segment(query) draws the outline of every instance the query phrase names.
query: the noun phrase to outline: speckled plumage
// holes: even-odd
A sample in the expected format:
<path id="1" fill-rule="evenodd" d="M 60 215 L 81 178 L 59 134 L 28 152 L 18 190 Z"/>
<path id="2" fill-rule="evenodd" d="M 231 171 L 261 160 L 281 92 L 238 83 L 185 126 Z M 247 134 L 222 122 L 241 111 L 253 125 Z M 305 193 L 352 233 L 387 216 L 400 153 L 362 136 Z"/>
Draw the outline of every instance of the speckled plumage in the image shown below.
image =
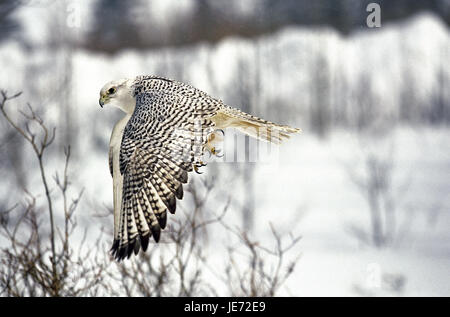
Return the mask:
<path id="1" fill-rule="evenodd" d="M 210 133 L 219 128 L 234 127 L 239 129 L 243 127 L 264 127 L 264 131 L 253 135 L 247 131 L 242 131 L 252 136 L 275 142 L 281 141 L 289 133 L 297 132 L 297 129 L 278 125 L 247 114 L 225 105 L 220 101 L 189 85 L 165 78 L 150 76 L 138 76 L 130 85 L 130 92 L 135 100 L 135 107 L 122 122 L 118 132 L 113 132 L 109 157 L 111 174 L 116 181 L 114 189 L 115 193 L 115 228 L 112 255 L 119 260 L 137 253 L 141 247 L 145 252 L 151 235 L 157 243 L 160 236 L 160 231 L 166 227 L 167 211 L 174 213 L 176 209 L 176 199 L 183 199 L 183 186 L 188 180 L 188 172 L 193 171 L 193 165 L 199 164 Z M 121 84 L 106 84 L 100 95 L 105 99 L 108 89 L 123 89 Z M 113 144 L 114 135 L 121 133 L 120 153 L 114 152 L 119 149 L 117 144 Z"/>

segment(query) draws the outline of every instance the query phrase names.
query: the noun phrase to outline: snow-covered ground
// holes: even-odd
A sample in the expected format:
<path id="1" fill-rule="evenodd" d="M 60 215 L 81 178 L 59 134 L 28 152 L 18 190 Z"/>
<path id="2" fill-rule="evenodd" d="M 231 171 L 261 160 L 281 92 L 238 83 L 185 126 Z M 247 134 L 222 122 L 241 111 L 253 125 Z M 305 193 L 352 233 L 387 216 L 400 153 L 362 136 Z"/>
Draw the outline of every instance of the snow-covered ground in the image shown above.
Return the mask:
<path id="1" fill-rule="evenodd" d="M 289 282 L 289 289 L 292 294 L 305 296 L 316 295 L 356 295 L 354 285 L 364 289 L 368 294 L 385 295 L 412 295 L 425 296 L 450 294 L 450 212 L 450 197 L 447 193 L 450 187 L 450 154 L 447 146 L 450 129 L 408 128 L 396 128 L 383 142 L 396 145 L 393 152 L 392 187 L 394 193 L 397 217 L 397 234 L 393 245 L 379 250 L 365 245 L 348 231 L 349 224 L 356 223 L 360 228 L 370 230 L 368 207 L 363 195 L 350 179 L 346 166 L 352 166 L 356 171 L 361 163 L 360 157 L 368 152 L 366 147 L 362 148 L 352 134 L 347 132 L 336 132 L 329 140 L 321 142 L 305 133 L 297 137 L 283 147 L 280 157 L 295 157 L 295 162 L 287 162 L 272 166 L 260 165 L 256 172 L 256 192 L 260 194 L 257 207 L 258 228 L 263 228 L 266 220 L 276 224 L 281 223 L 284 228 L 291 228 L 303 236 L 299 246 L 303 254 L 296 272 L 296 278 Z M 388 291 L 389 287 L 374 281 L 385 276 L 394 275 L 405 283 L 400 293 Z M 388 156 L 379 145 L 377 153 L 380 158 Z M 400 230 L 405 224 L 409 224 L 407 233 Z M 292 214 L 298 210 L 298 216 Z"/>
<path id="2" fill-rule="evenodd" d="M 362 136 L 347 130 L 335 128 L 324 139 L 311 134 L 307 116 L 313 104 L 310 79 L 314 71 L 314 61 L 319 52 L 324 53 L 331 77 L 340 74 L 352 86 L 356 85 L 361 73 L 368 72 L 373 80 L 373 91 L 379 97 L 376 112 L 380 117 L 397 114 L 403 75 L 403 60 L 407 58 L 417 100 L 427 100 L 435 85 L 436 72 L 443 62 L 435 58 L 436 52 L 448 49 L 450 41 L 448 28 L 434 16 L 423 14 L 404 22 L 387 26 L 376 32 L 359 32 L 347 38 L 329 29 L 316 30 L 293 27 L 260 39 L 258 47 L 261 51 L 262 105 L 251 111 L 270 120 L 303 128 L 303 132 L 281 146 L 275 159 L 256 163 L 254 172 L 255 218 L 253 237 L 270 244 L 269 223 L 286 232 L 292 231 L 303 236 L 295 251 L 303 253 L 295 272 L 279 295 L 309 296 L 316 295 L 450 295 L 450 177 L 449 127 L 403 126 L 394 127 L 378 136 Z M 174 65 L 181 64 L 183 79 L 225 101 L 234 99 L 230 84 L 239 59 L 250 60 L 254 57 L 255 42 L 232 37 L 213 46 L 202 44 L 180 50 L 164 49 L 147 52 L 126 51 L 116 56 L 94 54 L 81 50 L 56 52 L 46 49 L 28 52 L 16 43 L 9 41 L 0 46 L 0 60 L 2 67 L 0 86 L 12 92 L 32 87 L 35 91 L 25 91 L 21 101 L 29 101 L 52 122 L 62 129 L 60 121 L 64 112 L 59 99 L 51 99 L 52 91 L 67 70 L 67 65 L 54 66 L 69 56 L 71 73 L 69 89 L 71 120 L 75 128 L 74 161 L 72 167 L 76 188 L 85 187 L 84 204 L 111 205 L 112 189 L 107 160 L 107 144 L 118 110 L 98 107 L 98 93 L 103 84 L 112 79 L 154 73 L 166 68 L 169 77 L 178 71 Z M 383 162 L 392 163 L 390 190 L 396 222 L 392 242 L 387 247 L 378 248 L 365 244 L 351 233 L 351 226 L 370 233 L 370 215 L 364 193 L 353 183 L 350 175 L 365 178 L 367 171 L 364 164 L 370 155 Z M 240 178 L 226 176 L 232 165 L 225 163 L 214 163 L 229 191 L 233 187 L 233 199 L 237 202 L 244 200 L 245 190 Z M 39 174 L 29 178 L 29 185 L 33 192 L 39 192 Z M 220 262 L 224 254 L 211 252 L 211 262 Z M 227 214 L 227 220 L 241 222 L 241 215 Z M 0 188 L 1 193 L 8 193 L 8 182 L 1 181 Z M 39 72 L 29 70 L 50 63 L 50 68 Z M 83 223 L 90 223 L 90 213 L 82 212 Z M 270 100 L 278 100 L 280 105 L 277 109 L 270 108 Z M 354 96 L 350 96 L 350 108 L 359 106 Z M 208 166 L 205 174 L 191 177 L 210 177 Z M 213 69 L 212 77 L 206 75 Z"/>

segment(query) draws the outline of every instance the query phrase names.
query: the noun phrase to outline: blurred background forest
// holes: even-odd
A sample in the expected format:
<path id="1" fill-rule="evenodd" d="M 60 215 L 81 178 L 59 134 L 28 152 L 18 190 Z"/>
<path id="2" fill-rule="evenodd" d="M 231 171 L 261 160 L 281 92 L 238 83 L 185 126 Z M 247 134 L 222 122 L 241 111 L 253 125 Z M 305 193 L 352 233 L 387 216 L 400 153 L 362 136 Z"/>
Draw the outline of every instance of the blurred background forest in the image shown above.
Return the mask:
<path id="1" fill-rule="evenodd" d="M 450 295 L 450 65 L 450 0 L 415 1 L 411 0 L 360 1 L 185 0 L 119 1 L 0 0 L 0 97 L 2 113 L 0 117 L 0 296 L 76 295 L 161 296 L 229 295 L 260 296 Z M 202 175 L 192 175 L 176 215 L 170 215 L 162 243 L 150 246 L 146 254 L 119 265 L 112 262 L 108 254 L 112 236 L 112 183 L 108 168 L 108 142 L 114 123 L 122 116 L 119 110 L 98 107 L 99 89 L 110 80 L 147 74 L 158 75 L 186 82 L 246 112 L 303 130 L 280 147 L 275 158 L 251 161 L 248 154 L 236 162 L 210 162 Z M 372 1 L 381 7 L 381 27 L 369 28 L 367 7 Z M 226 131 L 229 140 L 234 138 L 232 131 Z M 244 140 L 247 152 L 251 142 Z"/>

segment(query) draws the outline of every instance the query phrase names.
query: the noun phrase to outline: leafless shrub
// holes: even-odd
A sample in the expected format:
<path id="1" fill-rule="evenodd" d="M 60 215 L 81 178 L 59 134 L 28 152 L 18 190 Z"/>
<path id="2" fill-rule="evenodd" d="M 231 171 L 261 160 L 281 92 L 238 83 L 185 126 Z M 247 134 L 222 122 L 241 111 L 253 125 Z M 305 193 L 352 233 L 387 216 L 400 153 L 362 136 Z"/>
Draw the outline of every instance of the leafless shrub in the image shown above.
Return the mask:
<path id="1" fill-rule="evenodd" d="M 280 288 L 292 274 L 300 257 L 300 254 L 296 255 L 293 260 L 287 263 L 286 255 L 299 241 L 301 237 L 289 235 L 289 243 L 285 244 L 281 236 L 271 224 L 270 227 L 275 243 L 275 248 L 269 248 L 250 238 L 246 232 L 235 228 L 231 228 L 222 222 L 229 232 L 238 238 L 239 243 L 235 246 L 228 246 L 228 258 L 229 262 L 225 269 L 226 277 L 226 284 L 231 296 L 275 296 Z"/>
<path id="2" fill-rule="evenodd" d="M 358 136 L 361 151 L 359 157 L 356 162 L 352 160 L 351 164 L 343 164 L 349 178 L 363 198 L 367 207 L 366 209 L 369 219 L 367 228 L 363 228 L 359 225 L 352 223 L 349 227 L 350 232 L 362 243 L 380 248 L 400 243 L 410 231 L 412 221 L 411 216 L 414 212 L 413 208 L 407 206 L 403 200 L 404 196 L 408 189 L 412 181 L 412 175 L 406 178 L 401 180 L 395 177 L 397 168 L 395 161 L 395 143 L 392 137 L 388 134 L 381 136 L 372 135 Z M 404 217 L 406 210 L 410 216 Z"/>
<path id="3" fill-rule="evenodd" d="M 55 129 L 49 129 L 29 104 L 27 113 L 21 112 L 25 120 L 25 128 L 21 127 L 13 121 L 6 111 L 5 106 L 9 101 L 18 97 L 20 93 L 9 97 L 6 92 L 2 90 L 1 95 L 0 109 L 3 116 L 12 128 L 31 146 L 39 168 L 44 196 L 35 196 L 26 189 L 22 190 L 25 197 L 24 202 L 19 202 L 13 207 L 1 212 L 0 233 L 3 247 L 0 251 L 1 255 L 0 278 L 0 294 L 7 296 L 71 296 L 96 295 L 99 288 L 99 282 L 103 273 L 103 267 L 95 254 L 83 247 L 87 232 L 84 232 L 84 238 L 76 250 L 73 244 L 73 238 L 77 225 L 75 213 L 82 195 L 82 191 L 72 200 L 68 195 L 70 184 L 68 172 L 70 157 L 70 146 L 65 151 L 65 157 L 64 168 L 62 178 L 56 173 L 54 180 L 59 197 L 55 193 L 49 181 L 48 168 L 44 162 L 45 153 L 55 139 Z M 56 216 L 63 219 L 63 224 L 55 221 Z M 38 127 L 39 133 L 33 131 L 32 126 Z M 62 206 L 58 206 L 58 199 L 62 199 Z M 46 203 L 41 203 L 44 198 Z"/>
<path id="4" fill-rule="evenodd" d="M 271 226 L 272 233 L 275 241 L 275 248 L 272 250 L 253 240 L 243 230 L 229 226 L 224 220 L 230 209 L 230 198 L 218 208 L 219 212 L 215 213 L 208 207 L 208 199 L 213 189 L 214 180 L 197 180 L 190 184 L 187 190 L 192 196 L 192 204 L 188 210 L 182 209 L 171 220 L 171 225 L 164 232 L 165 239 L 154 245 L 152 249 L 127 262 L 116 263 L 115 270 L 110 271 L 111 285 L 116 284 L 120 286 L 115 288 L 114 295 L 139 296 L 218 296 L 222 295 L 235 296 L 274 296 L 294 271 L 299 256 L 286 265 L 286 254 L 299 242 L 299 237 L 291 237 L 291 242 L 285 245 L 280 234 Z M 212 265 L 209 258 L 223 248 L 224 259 L 223 266 Z M 232 236 L 226 243 L 220 244 L 219 233 L 222 228 Z M 208 249 L 208 240 L 214 239 L 214 250 Z"/>
<path id="5" fill-rule="evenodd" d="M 383 160 L 376 156 L 372 155 L 368 155 L 365 159 L 365 172 L 366 176 L 357 175 L 353 173 L 349 174 L 352 180 L 364 197 L 367 202 L 370 219 L 370 229 L 366 232 L 354 226 L 351 227 L 352 231 L 360 240 L 373 243 L 377 247 L 381 247 L 388 243 L 392 237 L 395 224 L 395 212 L 392 200 L 391 175 L 392 167 L 392 162 L 388 160 Z"/>

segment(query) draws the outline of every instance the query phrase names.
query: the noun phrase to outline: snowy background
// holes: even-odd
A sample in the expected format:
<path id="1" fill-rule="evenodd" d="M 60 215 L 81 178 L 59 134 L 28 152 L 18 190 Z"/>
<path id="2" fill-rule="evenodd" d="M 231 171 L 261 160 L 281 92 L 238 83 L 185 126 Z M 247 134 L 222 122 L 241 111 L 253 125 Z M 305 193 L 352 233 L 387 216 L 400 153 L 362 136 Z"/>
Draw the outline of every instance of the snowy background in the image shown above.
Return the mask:
<path id="1" fill-rule="evenodd" d="M 226 193 L 233 199 L 226 217 L 262 241 L 269 240 L 269 222 L 282 232 L 293 232 L 303 236 L 295 250 L 302 253 L 295 271 L 277 295 L 298 296 L 418 295 L 423 296 L 450 296 L 450 58 L 449 1 L 435 1 L 435 7 L 406 10 L 409 1 L 398 1 L 397 12 L 381 0 L 381 28 L 369 29 L 365 23 L 365 1 L 344 1 L 338 6 L 323 0 L 316 12 L 332 11 L 330 16 L 318 15 L 316 20 L 306 21 L 304 16 L 283 16 L 287 9 L 271 8 L 266 1 L 202 1 L 138 1 L 128 10 L 117 0 L 107 6 L 103 1 L 31 1 L 0 1 L 4 13 L 0 42 L 0 88 L 12 93 L 24 91 L 14 104 L 20 107 L 29 102 L 48 123 L 57 128 L 57 140 L 46 160 L 52 171 L 62 167 L 62 148 L 69 143 L 73 148 L 72 180 L 75 187 L 85 189 L 82 206 L 78 212 L 79 222 L 94 235 L 97 230 L 93 209 L 112 205 L 112 186 L 107 160 L 109 138 L 113 125 L 121 115 L 117 109 L 99 108 L 99 89 L 109 80 L 145 74 L 155 74 L 187 82 L 234 106 L 268 120 L 301 128 L 302 132 L 280 146 L 275 158 L 266 161 L 241 163 L 212 162 L 204 169 L 205 173 L 190 178 L 216 178 L 217 198 Z M 41 191 L 39 175 L 27 144 L 16 137 L 4 120 L 0 120 L 0 211 L 22 200 L 23 187 L 38 195 Z M 211 262 L 221 264 L 225 259 L 217 246 L 225 236 L 209 242 Z M 313 10 L 306 3 L 285 1 L 299 12 Z M 189 210 L 188 198 L 178 203 Z M 113 225 L 110 217 L 105 224 Z"/>

